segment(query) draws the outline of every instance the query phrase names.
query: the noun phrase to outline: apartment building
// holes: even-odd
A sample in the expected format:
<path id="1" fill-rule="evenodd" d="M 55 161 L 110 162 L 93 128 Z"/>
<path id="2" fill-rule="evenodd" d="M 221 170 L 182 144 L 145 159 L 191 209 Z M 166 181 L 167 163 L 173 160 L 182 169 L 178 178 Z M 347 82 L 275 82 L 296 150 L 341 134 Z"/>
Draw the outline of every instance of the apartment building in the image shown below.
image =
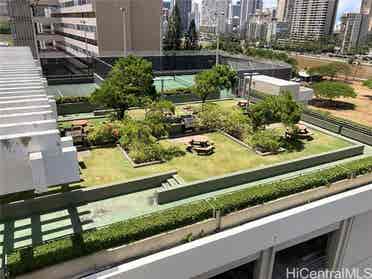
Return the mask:
<path id="1" fill-rule="evenodd" d="M 229 15 L 229 7 L 232 0 L 203 0 L 201 8 L 200 31 L 203 33 L 215 33 L 218 25 L 218 33 L 224 33 L 227 31 L 227 27 Z"/>
<path id="2" fill-rule="evenodd" d="M 368 15 L 369 19 L 369 31 L 371 31 L 372 29 L 372 0 L 362 0 L 361 5 L 360 13 Z"/>
<path id="3" fill-rule="evenodd" d="M 47 84 L 46 80 L 42 77 L 39 63 L 33 59 L 31 52 L 28 48 L 8 47 L 10 48 L 0 48 L 0 159 L 0 195 L 4 195 L 27 191 L 47 192 L 49 186 L 61 185 L 76 182 L 80 180 L 77 152 L 71 137 L 61 137 L 57 125 L 57 112 L 55 100 L 46 94 Z"/>
<path id="4" fill-rule="evenodd" d="M 179 10 L 181 21 L 181 30 L 182 32 L 186 32 L 188 29 L 190 21 L 190 16 L 192 9 L 192 1 L 190 0 L 172 0 L 171 3 L 171 9 L 173 9 L 177 4 L 177 6 Z"/>
<path id="5" fill-rule="evenodd" d="M 7 0 L 0 0 L 0 22 L 5 21 L 9 20 L 8 19 L 9 14 L 8 9 L 8 5 Z"/>
<path id="6" fill-rule="evenodd" d="M 107 1 L 101 0 L 88 0 L 68 1 L 62 0 L 54 2 L 50 1 L 33 3 L 21 0 L 12 0 L 12 9 L 11 16 L 14 29 L 15 44 L 19 46 L 26 45 L 33 49 L 34 57 L 41 50 L 43 57 L 55 57 L 58 52 L 66 53 L 73 56 L 115 56 L 126 55 L 130 53 L 159 53 L 161 46 L 160 34 L 162 1 L 158 0 L 153 1 L 139 0 L 111 0 Z"/>
<path id="7" fill-rule="evenodd" d="M 362 46 L 366 43 L 368 36 L 369 16 L 365 14 L 357 13 L 347 13 L 342 16 L 341 22 L 341 33 L 343 37 L 342 46 L 341 51 L 344 53 L 352 51 L 352 50 Z"/>
<path id="8" fill-rule="evenodd" d="M 276 15 L 278 22 L 289 22 L 290 20 L 295 0 L 278 0 L 277 3 L 277 10 Z"/>
<path id="9" fill-rule="evenodd" d="M 336 15 L 338 4 L 338 0 L 309 0 L 305 1 L 301 0 L 295 0 L 293 7 L 293 10 L 291 18 L 290 35 L 290 39 L 294 41 L 302 41 L 313 40 L 315 41 L 327 38 L 332 33 L 335 22 Z"/>
<path id="10" fill-rule="evenodd" d="M 242 0 L 241 3 L 241 7 L 240 12 L 241 10 L 240 19 L 240 26 L 241 32 L 244 36 L 247 26 L 247 24 L 249 20 L 250 16 L 256 13 L 256 10 L 259 10 L 263 8 L 263 0 Z"/>

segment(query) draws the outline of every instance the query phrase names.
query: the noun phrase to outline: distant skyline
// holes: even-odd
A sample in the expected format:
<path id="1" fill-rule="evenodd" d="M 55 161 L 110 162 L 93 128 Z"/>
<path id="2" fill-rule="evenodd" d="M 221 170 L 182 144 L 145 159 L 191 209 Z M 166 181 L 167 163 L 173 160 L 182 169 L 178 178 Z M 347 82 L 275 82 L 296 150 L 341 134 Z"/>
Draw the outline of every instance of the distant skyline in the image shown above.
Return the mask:
<path id="1" fill-rule="evenodd" d="M 346 12 L 357 12 L 360 10 L 361 0 L 354 0 L 356 1 L 350 0 L 339 0 L 337 15 L 337 21 L 339 21 L 341 15 Z M 277 2 L 277 0 L 264 0 L 264 7 L 275 7 Z M 202 1 L 200 0 L 192 0 L 199 3 Z M 238 0 L 232 0 L 235 2 Z"/>

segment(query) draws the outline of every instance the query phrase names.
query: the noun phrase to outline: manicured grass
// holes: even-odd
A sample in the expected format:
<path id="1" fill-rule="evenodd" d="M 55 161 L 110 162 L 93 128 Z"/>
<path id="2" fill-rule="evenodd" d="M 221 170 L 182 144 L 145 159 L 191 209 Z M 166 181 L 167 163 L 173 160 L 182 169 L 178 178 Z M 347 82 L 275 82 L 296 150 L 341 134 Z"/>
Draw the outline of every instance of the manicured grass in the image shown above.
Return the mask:
<path id="1" fill-rule="evenodd" d="M 258 155 L 252 150 L 245 148 L 219 133 L 211 133 L 206 135 L 209 139 L 215 143 L 216 149 L 215 155 L 207 156 L 199 156 L 188 153 L 182 157 L 175 158 L 168 162 L 161 164 L 138 168 L 133 168 L 120 152 L 117 148 L 109 148 L 95 149 L 91 151 L 91 155 L 85 158 L 84 162 L 87 168 L 82 171 L 82 177 L 85 181 L 80 184 L 86 187 L 100 185 L 117 181 L 127 180 L 135 178 L 173 170 L 177 170 L 179 175 L 189 182 L 208 178 L 247 169 L 259 168 L 273 164 L 303 157 L 331 151 L 350 146 L 350 143 L 341 139 L 327 135 L 314 130 L 314 141 L 304 141 L 304 148 L 300 151 L 286 152 L 281 154 L 264 157 Z M 160 144 L 170 144 L 170 140 L 165 140 Z M 186 147 L 183 143 L 172 143 L 182 145 Z"/>

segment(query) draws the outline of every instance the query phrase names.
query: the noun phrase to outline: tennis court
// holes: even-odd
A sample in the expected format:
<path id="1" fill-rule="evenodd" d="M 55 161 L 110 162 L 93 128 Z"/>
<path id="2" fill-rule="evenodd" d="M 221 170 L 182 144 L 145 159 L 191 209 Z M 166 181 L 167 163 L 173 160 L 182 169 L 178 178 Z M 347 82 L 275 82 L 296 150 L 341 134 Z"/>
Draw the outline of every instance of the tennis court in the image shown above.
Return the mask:
<path id="1" fill-rule="evenodd" d="M 48 91 L 48 95 L 52 95 L 56 97 L 77 96 L 85 96 L 87 97 L 91 95 L 97 87 L 98 86 L 94 83 L 86 83 L 82 84 L 76 84 L 56 85 L 52 85 L 48 86 L 47 93 Z"/>
<path id="2" fill-rule="evenodd" d="M 194 85 L 194 76 L 196 75 L 178 75 L 176 76 L 164 76 L 156 77 L 154 80 L 154 84 L 156 88 L 157 92 L 161 92 L 163 88 L 163 90 L 169 90 L 181 88 L 186 88 Z"/>

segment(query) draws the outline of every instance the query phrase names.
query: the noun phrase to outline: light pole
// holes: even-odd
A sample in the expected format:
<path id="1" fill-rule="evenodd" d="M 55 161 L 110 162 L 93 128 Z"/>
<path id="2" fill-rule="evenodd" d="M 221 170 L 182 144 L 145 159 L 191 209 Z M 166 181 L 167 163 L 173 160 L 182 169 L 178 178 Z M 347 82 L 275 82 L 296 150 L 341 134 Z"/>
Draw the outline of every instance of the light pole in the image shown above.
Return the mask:
<path id="1" fill-rule="evenodd" d="M 84 27 L 83 26 L 84 30 L 85 46 L 85 52 L 87 59 L 88 57 L 88 43 L 87 32 L 86 27 L 87 29 L 86 22 L 85 20 L 81 20 L 80 22 Z"/>
<path id="2" fill-rule="evenodd" d="M 219 65 L 219 44 L 220 46 L 219 30 L 220 26 L 218 25 L 220 24 L 219 21 L 219 13 L 217 12 L 215 13 L 216 19 L 216 41 L 217 39 L 216 45 L 217 43 L 216 52 L 216 65 Z M 223 16 L 226 14 L 223 12 L 221 12 L 220 15 Z"/>
<path id="3" fill-rule="evenodd" d="M 123 8 L 124 7 L 120 8 L 120 10 L 122 12 L 123 28 L 123 54 L 125 58 L 127 54 L 127 41 L 126 36 L 127 38 L 126 25 L 126 20 L 127 8 Z"/>

